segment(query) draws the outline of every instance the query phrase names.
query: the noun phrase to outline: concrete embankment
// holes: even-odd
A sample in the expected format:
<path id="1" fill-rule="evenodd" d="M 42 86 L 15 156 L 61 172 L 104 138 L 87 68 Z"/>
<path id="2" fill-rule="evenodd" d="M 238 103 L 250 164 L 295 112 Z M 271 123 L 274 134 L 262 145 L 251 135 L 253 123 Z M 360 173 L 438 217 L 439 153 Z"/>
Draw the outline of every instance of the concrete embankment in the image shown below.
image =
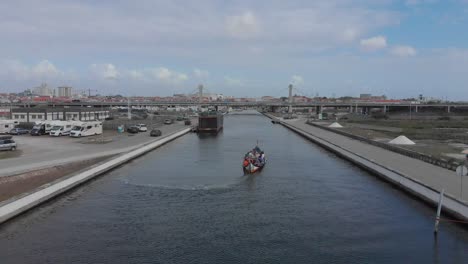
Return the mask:
<path id="1" fill-rule="evenodd" d="M 152 150 L 162 145 L 190 132 L 190 128 L 186 128 L 155 141 L 151 142 L 139 148 L 106 162 L 61 181 L 55 182 L 36 191 L 13 200 L 6 201 L 0 205 L 0 224 L 36 206 L 69 190 L 81 184 L 115 168 Z"/>
<path id="2" fill-rule="evenodd" d="M 108 156 L 103 156 L 86 160 L 83 160 L 72 162 L 65 164 L 56 165 L 46 168 L 13 175 L 0 177 L 0 203 L 13 198 L 17 198 L 21 195 L 27 194 L 36 190 L 46 184 L 50 185 L 57 180 L 63 180 L 68 177 L 72 176 L 82 171 L 90 169 L 90 168 L 98 165 L 115 157 L 117 155 L 112 155 Z"/>
<path id="3" fill-rule="evenodd" d="M 468 220 L 468 204 L 456 197 L 456 187 L 460 188 L 454 181 L 453 171 L 445 170 L 451 174 L 437 175 L 441 173 L 430 174 L 425 172 L 442 170 L 444 169 L 395 153 L 386 153 L 386 150 L 371 146 L 374 153 L 363 154 L 370 151 L 365 144 L 354 140 L 353 144 L 343 144 L 344 140 L 348 140 L 352 141 L 352 139 L 342 139 L 332 140 L 336 137 L 343 137 L 339 135 L 332 135 L 334 133 L 324 130 L 318 131 L 319 128 L 312 127 L 309 129 L 308 125 L 300 126 L 292 122 L 281 120 L 280 123 L 293 131 L 341 157 L 348 160 L 372 173 L 431 204 L 437 205 L 441 189 L 445 189 L 447 194 L 444 200 L 443 207 L 445 211 L 463 220 Z M 331 134 L 328 138 L 323 137 L 324 134 Z M 266 116 L 273 119 L 273 116 L 266 114 Z M 412 166 L 407 166 L 407 164 L 415 164 Z M 392 161 L 396 163 L 390 165 Z M 401 168 L 404 166 L 409 168 Z"/>

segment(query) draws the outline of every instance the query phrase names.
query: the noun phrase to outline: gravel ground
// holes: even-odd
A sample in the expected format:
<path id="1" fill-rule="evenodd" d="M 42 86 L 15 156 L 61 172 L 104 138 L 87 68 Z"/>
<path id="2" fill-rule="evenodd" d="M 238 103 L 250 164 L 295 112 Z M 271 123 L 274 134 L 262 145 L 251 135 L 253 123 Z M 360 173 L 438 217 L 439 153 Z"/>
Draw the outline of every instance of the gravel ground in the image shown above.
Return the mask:
<path id="1" fill-rule="evenodd" d="M 56 166 L 48 168 L 6 177 L 0 177 L 0 202 L 4 201 L 21 194 L 28 193 L 41 186 L 63 177 L 70 175 L 108 159 L 109 157 L 101 157 L 96 159 L 74 162 L 68 164 Z"/>

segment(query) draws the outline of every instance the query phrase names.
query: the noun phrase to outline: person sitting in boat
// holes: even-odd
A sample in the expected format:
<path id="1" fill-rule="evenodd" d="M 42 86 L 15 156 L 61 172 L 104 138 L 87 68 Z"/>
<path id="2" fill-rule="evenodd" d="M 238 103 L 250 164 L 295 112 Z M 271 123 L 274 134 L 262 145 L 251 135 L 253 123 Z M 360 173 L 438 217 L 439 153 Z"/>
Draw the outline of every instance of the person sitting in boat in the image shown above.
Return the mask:
<path id="1" fill-rule="evenodd" d="M 259 161 L 262 165 L 265 161 L 265 157 L 264 152 L 261 152 L 260 156 L 258 158 Z"/>
<path id="2" fill-rule="evenodd" d="M 254 154 L 255 153 L 261 153 L 262 152 L 260 148 L 257 146 L 253 149 Z"/>

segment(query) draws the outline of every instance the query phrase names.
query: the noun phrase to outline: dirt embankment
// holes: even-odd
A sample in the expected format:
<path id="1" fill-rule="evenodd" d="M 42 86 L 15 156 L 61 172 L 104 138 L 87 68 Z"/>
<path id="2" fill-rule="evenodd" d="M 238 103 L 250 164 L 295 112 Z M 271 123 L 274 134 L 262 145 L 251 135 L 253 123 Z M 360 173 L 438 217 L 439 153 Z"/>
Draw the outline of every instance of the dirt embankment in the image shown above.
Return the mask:
<path id="1" fill-rule="evenodd" d="M 11 176 L 0 177 L 0 202 L 4 201 L 22 194 L 28 193 L 41 186 L 52 182 L 61 178 L 66 178 L 80 171 L 102 162 L 112 157 L 112 155 L 83 161 L 73 162 L 48 168 L 36 170 Z"/>

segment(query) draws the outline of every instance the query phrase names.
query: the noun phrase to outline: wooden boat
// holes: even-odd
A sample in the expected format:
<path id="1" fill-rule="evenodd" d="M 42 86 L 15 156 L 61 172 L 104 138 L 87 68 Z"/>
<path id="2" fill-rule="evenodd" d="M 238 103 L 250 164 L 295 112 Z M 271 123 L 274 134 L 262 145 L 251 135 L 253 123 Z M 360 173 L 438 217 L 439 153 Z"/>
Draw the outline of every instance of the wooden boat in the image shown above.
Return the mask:
<path id="1" fill-rule="evenodd" d="M 246 153 L 244 157 L 243 164 L 242 163 L 244 174 L 252 174 L 258 172 L 262 170 L 266 163 L 266 160 L 264 152 L 257 146 L 254 149 Z"/>

